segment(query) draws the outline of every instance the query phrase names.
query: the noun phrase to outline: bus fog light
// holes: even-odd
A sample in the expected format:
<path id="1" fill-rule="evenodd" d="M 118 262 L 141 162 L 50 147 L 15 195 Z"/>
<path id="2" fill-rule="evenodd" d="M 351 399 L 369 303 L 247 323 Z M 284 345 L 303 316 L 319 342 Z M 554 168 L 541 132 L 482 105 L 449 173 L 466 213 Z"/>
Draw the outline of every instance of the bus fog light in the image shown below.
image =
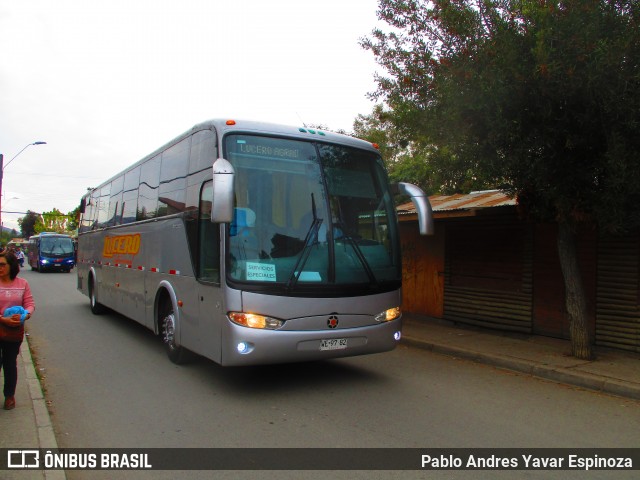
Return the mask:
<path id="1" fill-rule="evenodd" d="M 396 331 L 394 334 L 394 339 L 399 342 L 402 336 L 402 335 L 401 331 Z"/>
<path id="2" fill-rule="evenodd" d="M 239 342 L 237 345 L 237 349 L 238 353 L 243 354 L 247 354 L 252 352 L 254 348 L 254 345 L 250 343 L 246 342 Z"/>

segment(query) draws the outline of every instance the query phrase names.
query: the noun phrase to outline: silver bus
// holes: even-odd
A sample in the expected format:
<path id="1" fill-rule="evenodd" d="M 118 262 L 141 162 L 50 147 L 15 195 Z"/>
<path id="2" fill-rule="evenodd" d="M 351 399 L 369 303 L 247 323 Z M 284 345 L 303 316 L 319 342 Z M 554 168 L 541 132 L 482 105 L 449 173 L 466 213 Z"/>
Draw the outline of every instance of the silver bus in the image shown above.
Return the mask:
<path id="1" fill-rule="evenodd" d="M 89 297 L 92 313 L 99 314 L 107 307 L 148 327 L 162 338 L 171 362 L 183 363 L 195 352 L 222 365 L 250 365 L 314 360 L 390 351 L 401 337 L 401 260 L 399 230 L 392 195 L 397 192 L 410 196 L 416 205 L 421 233 L 427 234 L 432 227 L 429 201 L 419 188 L 405 183 L 390 185 L 378 150 L 369 142 L 326 131 L 236 120 L 212 120 L 197 125 L 91 191 L 81 198 L 78 244 L 77 288 Z"/>

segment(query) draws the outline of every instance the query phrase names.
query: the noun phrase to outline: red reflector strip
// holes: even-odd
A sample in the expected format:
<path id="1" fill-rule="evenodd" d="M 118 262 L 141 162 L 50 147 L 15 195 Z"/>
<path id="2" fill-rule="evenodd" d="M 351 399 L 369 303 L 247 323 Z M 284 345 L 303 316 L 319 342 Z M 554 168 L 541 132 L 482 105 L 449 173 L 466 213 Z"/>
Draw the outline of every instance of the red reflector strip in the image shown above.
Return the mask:
<path id="1" fill-rule="evenodd" d="M 177 270 L 171 269 L 173 270 L 169 270 L 169 274 L 174 275 L 178 275 L 181 273 Z"/>
<path id="2" fill-rule="evenodd" d="M 144 270 L 144 266 L 138 265 L 137 268 L 138 270 L 142 271 Z"/>
<path id="3" fill-rule="evenodd" d="M 157 272 L 155 273 L 159 272 L 159 269 L 155 267 L 154 267 L 150 268 L 151 273 L 152 272 Z"/>

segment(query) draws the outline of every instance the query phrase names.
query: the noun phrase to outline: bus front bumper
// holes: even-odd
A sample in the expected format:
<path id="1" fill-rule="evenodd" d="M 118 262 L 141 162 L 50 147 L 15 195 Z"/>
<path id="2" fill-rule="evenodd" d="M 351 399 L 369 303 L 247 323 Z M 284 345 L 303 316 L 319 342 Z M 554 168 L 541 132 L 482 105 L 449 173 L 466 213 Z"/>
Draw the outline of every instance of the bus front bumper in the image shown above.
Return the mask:
<path id="1" fill-rule="evenodd" d="M 363 327 L 328 330 L 299 331 L 254 329 L 240 326 L 228 321 L 225 327 L 227 335 L 223 345 L 221 364 L 225 366 L 236 366 L 266 364 L 291 363 L 345 357 L 383 352 L 393 350 L 399 342 L 401 335 L 401 317 L 392 321 Z"/>

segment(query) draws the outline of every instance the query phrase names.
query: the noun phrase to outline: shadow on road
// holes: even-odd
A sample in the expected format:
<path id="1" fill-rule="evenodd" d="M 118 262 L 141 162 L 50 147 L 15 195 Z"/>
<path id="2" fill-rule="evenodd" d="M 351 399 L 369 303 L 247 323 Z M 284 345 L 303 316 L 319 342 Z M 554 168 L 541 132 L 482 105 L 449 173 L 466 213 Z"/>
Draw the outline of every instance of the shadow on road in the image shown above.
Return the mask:
<path id="1" fill-rule="evenodd" d="M 101 320 L 109 323 L 127 337 L 139 344 L 139 348 L 149 350 L 149 356 L 162 355 L 168 367 L 186 369 L 193 375 L 199 375 L 203 382 L 211 382 L 213 388 L 231 390 L 242 395 L 271 392 L 313 389 L 326 389 L 333 390 L 348 385 L 352 388 L 354 384 L 360 383 L 364 385 L 383 384 L 390 380 L 388 376 L 371 368 L 362 366 L 363 360 L 374 356 L 358 357 L 358 362 L 354 358 L 349 358 L 297 363 L 239 367 L 223 367 L 210 360 L 198 355 L 184 365 L 176 366 L 166 357 L 161 339 L 150 330 L 136 322 L 113 311 L 100 316 Z"/>

